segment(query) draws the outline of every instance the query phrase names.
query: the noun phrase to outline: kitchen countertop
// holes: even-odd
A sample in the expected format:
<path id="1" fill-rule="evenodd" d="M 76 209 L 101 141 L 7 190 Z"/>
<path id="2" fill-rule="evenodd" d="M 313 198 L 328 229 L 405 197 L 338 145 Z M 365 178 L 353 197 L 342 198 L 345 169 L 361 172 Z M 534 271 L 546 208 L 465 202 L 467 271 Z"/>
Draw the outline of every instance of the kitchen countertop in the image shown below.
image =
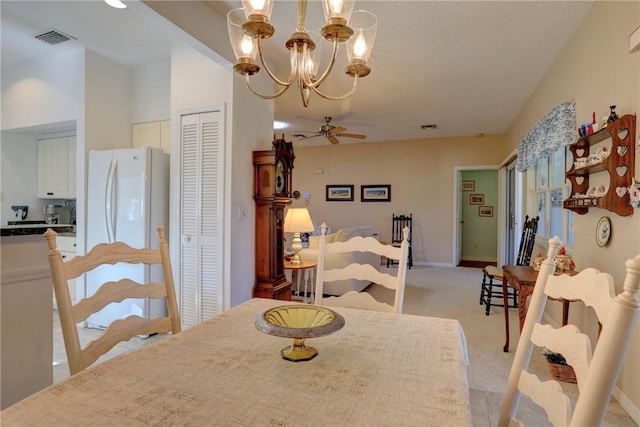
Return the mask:
<path id="1" fill-rule="evenodd" d="M 60 234 L 70 235 L 66 233 L 73 233 L 75 236 L 75 225 L 65 224 L 22 224 L 18 225 L 6 225 L 0 227 L 0 236 L 14 236 L 31 235 L 44 234 L 49 227 Z"/>

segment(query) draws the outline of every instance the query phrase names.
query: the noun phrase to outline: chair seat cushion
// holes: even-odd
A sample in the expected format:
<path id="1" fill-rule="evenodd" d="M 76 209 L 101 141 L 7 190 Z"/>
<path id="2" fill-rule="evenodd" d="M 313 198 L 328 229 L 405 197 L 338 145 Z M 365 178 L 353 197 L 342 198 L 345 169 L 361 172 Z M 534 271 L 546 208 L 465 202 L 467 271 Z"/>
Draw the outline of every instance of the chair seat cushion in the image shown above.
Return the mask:
<path id="1" fill-rule="evenodd" d="M 495 278 L 502 278 L 503 274 L 503 272 L 501 268 L 494 266 L 489 265 L 489 266 L 484 267 L 483 271 L 487 274 L 487 275 L 492 276 Z"/>

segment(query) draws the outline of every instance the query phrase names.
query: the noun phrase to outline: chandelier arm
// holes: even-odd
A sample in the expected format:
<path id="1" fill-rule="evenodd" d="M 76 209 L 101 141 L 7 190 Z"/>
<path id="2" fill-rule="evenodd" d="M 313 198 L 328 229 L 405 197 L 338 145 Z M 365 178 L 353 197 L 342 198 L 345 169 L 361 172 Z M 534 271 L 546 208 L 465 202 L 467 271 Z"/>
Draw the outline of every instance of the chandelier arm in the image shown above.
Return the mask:
<path id="1" fill-rule="evenodd" d="M 282 95 L 290 87 L 289 85 L 285 86 L 282 87 L 279 91 L 272 95 L 264 95 L 259 93 L 254 90 L 250 82 L 250 78 L 249 74 L 245 74 L 245 80 L 246 86 L 250 92 L 259 97 L 263 99 L 273 99 Z"/>
<path id="2" fill-rule="evenodd" d="M 321 92 L 320 92 L 318 88 L 314 86 L 310 88 L 314 91 L 314 92 L 323 98 L 329 100 L 343 100 L 349 97 L 354 93 L 355 93 L 357 86 L 358 77 L 356 74 L 354 77 L 354 81 L 353 86 L 350 91 L 343 95 L 339 96 L 335 96 L 327 95 Z"/>
<path id="3" fill-rule="evenodd" d="M 305 84 L 310 87 L 314 88 L 318 86 L 324 82 L 331 72 L 333 68 L 337 54 L 338 48 L 338 41 L 336 37 L 333 43 L 333 47 L 332 54 L 329 63 L 326 69 L 322 75 L 318 80 L 314 81 L 308 81 L 307 82 L 305 78 Z"/>
<path id="4" fill-rule="evenodd" d="M 276 83 L 281 86 L 289 87 L 295 79 L 295 68 L 290 66 L 290 75 L 288 81 L 284 82 L 280 80 L 275 76 L 267 65 L 264 59 L 263 54 L 262 47 L 261 38 L 258 38 L 257 41 L 259 57 L 262 65 L 264 67 L 265 71 L 270 78 Z"/>

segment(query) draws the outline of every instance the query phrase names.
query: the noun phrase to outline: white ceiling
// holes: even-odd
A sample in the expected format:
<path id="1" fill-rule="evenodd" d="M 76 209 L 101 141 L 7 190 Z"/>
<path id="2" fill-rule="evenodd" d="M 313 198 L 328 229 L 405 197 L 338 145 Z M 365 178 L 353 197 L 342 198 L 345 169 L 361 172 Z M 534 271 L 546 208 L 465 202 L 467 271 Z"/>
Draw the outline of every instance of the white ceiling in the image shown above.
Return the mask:
<path id="1" fill-rule="evenodd" d="M 275 101 L 275 118 L 292 124 L 287 137 L 299 130 L 314 131 L 323 123 L 323 116 L 332 116 L 334 125 L 347 127 L 349 132 L 369 135 L 364 142 L 486 134 L 504 134 L 590 9 L 592 1 L 358 1 L 355 8 L 374 12 L 378 19 L 377 38 L 370 62 L 372 74 L 360 80 L 356 94 L 344 101 L 327 101 L 313 95 L 309 108 L 304 108 L 294 87 Z M 169 58 L 171 35 L 140 11 L 144 6 L 138 3 L 124 10 L 116 10 L 99 1 L 2 1 L 0 5 L 2 40 L 1 64 L 3 68 L 39 57 L 59 54 L 64 51 L 84 47 L 132 67 Z M 269 52 L 280 75 L 286 74 L 278 66 L 289 61 L 283 45 L 295 25 L 296 6 L 292 1 L 276 2 L 272 21 L 277 29 Z M 338 94 L 351 85 L 351 79 L 341 71 L 346 61 L 336 64 L 331 81 L 322 86 L 327 93 Z M 72 36 L 76 39 L 51 47 L 33 37 L 53 28 Z M 321 10 L 318 1 L 309 1 L 307 29 L 319 30 Z M 240 5 L 239 1 L 208 1 L 209 9 L 217 14 Z M 228 40 L 216 36 L 216 42 L 225 44 L 219 53 L 228 58 Z M 328 142 L 320 137 L 296 143 L 303 145 Z M 422 130 L 422 124 L 437 124 L 437 129 Z M 341 138 L 342 143 L 361 142 L 360 140 Z M 188 8 L 192 2 L 182 1 L 180 7 Z M 210 29 L 222 35 L 222 28 Z"/>

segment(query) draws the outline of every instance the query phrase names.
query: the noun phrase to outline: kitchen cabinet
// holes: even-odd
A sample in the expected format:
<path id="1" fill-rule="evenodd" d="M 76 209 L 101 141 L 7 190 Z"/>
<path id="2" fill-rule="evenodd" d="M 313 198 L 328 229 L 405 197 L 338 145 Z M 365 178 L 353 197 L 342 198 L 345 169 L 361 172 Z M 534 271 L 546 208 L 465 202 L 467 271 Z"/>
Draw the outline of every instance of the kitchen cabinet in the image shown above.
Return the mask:
<path id="1" fill-rule="evenodd" d="M 76 237 L 57 234 L 56 241 L 58 249 L 61 253 L 64 262 L 68 262 L 76 256 Z M 69 288 L 70 293 L 72 302 L 75 303 L 77 302 L 76 297 L 76 279 L 68 280 Z M 55 301 L 55 294 L 53 297 L 54 307 L 57 307 L 57 303 Z"/>
<path id="2" fill-rule="evenodd" d="M 574 159 L 574 164 L 566 173 L 566 178 L 571 182 L 571 195 L 563 204 L 564 208 L 571 210 L 579 214 L 587 214 L 589 208 L 595 207 L 605 209 L 622 216 L 628 216 L 633 214 L 633 208 L 630 204 L 629 188 L 635 168 L 635 137 L 636 119 L 635 115 L 625 115 L 595 133 L 579 138 L 576 143 L 569 146 Z M 608 188 L 598 188 L 590 185 L 589 176 L 601 172 L 608 172 Z M 611 141 L 611 145 L 604 145 L 595 153 L 591 152 L 594 146 L 599 143 L 606 144 L 607 139 Z"/>
<path id="3" fill-rule="evenodd" d="M 152 147 L 159 148 L 170 155 L 171 147 L 171 143 L 170 120 L 162 120 L 164 121 L 158 121 L 132 124 L 132 148 Z"/>
<path id="4" fill-rule="evenodd" d="M 37 194 L 38 198 L 51 199 L 76 199 L 76 136 L 37 140 L 37 147 L 38 166 L 37 177 Z"/>

